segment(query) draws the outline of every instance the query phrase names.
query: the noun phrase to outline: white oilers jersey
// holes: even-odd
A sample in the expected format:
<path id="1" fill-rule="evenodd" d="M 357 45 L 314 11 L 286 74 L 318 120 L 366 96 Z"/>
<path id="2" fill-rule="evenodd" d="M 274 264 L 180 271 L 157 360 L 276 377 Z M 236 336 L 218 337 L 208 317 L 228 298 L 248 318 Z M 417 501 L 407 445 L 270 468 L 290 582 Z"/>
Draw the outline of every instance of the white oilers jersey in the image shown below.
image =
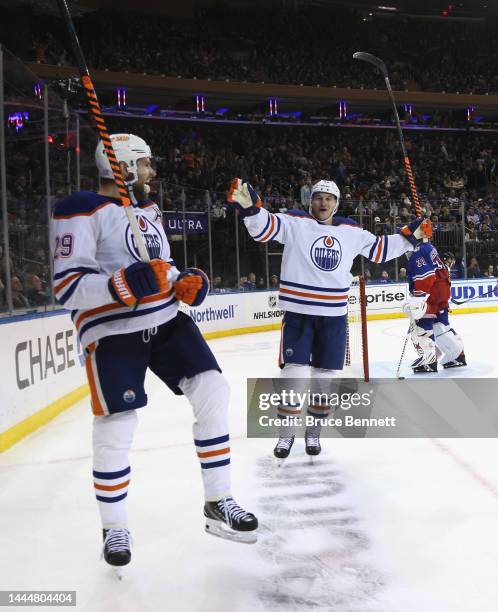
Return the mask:
<path id="1" fill-rule="evenodd" d="M 137 308 L 133 309 L 116 302 L 112 297 L 108 288 L 109 277 L 119 269 L 141 260 L 125 213 L 119 200 L 90 192 L 78 192 L 59 202 L 54 209 L 52 234 L 55 240 L 54 253 L 54 289 L 57 300 L 71 311 L 72 318 L 84 347 L 106 336 L 134 332 L 159 325 L 174 317 L 178 310 L 178 303 L 173 290 L 142 298 Z M 162 224 L 159 207 L 150 200 L 133 208 L 151 259 L 160 257 L 175 266 L 170 257 L 170 248 Z M 179 272 L 174 268 L 175 276 Z"/>
<path id="2" fill-rule="evenodd" d="M 363 229 L 354 220 L 334 216 L 332 225 L 321 224 L 310 214 L 300 211 L 273 214 L 262 208 L 258 213 L 244 219 L 247 228 L 252 237 L 259 242 L 275 240 L 284 244 L 279 292 L 279 306 L 284 310 L 305 314 L 325 316 L 340 316 L 347 313 L 348 294 L 352 280 L 351 270 L 354 258 L 360 254 L 377 263 L 383 263 L 413 249 L 412 245 L 400 234 L 377 236 Z"/>

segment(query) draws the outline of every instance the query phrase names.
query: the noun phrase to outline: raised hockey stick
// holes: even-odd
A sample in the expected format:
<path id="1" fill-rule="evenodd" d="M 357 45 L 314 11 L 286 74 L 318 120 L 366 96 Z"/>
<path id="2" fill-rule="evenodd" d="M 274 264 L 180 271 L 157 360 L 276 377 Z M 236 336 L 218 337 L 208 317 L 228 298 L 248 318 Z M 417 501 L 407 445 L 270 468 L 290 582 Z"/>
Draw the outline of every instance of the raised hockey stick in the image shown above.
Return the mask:
<path id="1" fill-rule="evenodd" d="M 457 305 L 462 305 L 473 300 L 489 296 L 490 295 L 496 291 L 498 291 L 498 283 L 494 288 L 488 291 L 488 292 L 481 295 L 477 295 L 471 298 L 469 298 L 465 300 L 458 300 L 451 298 L 451 302 Z"/>
<path id="2" fill-rule="evenodd" d="M 89 107 L 90 113 L 94 120 L 101 140 L 103 141 L 105 152 L 109 161 L 122 204 L 130 225 L 135 242 L 141 258 L 145 262 L 149 262 L 150 258 L 141 232 L 132 208 L 132 204 L 135 200 L 132 187 L 126 185 L 121 175 L 120 169 L 104 119 L 102 115 L 96 93 L 74 26 L 66 0 L 57 0 L 61 14 L 65 22 L 74 56 L 81 75 L 81 79 Z"/>
<path id="3" fill-rule="evenodd" d="M 393 109 L 398 133 L 403 155 L 403 162 L 408 178 L 410 191 L 416 214 L 417 217 L 422 217 L 422 212 L 409 157 L 407 152 L 395 99 L 391 86 L 387 69 L 385 63 L 379 58 L 367 52 L 354 52 L 353 59 L 361 60 L 369 63 L 376 67 L 381 73 L 384 78 Z"/>

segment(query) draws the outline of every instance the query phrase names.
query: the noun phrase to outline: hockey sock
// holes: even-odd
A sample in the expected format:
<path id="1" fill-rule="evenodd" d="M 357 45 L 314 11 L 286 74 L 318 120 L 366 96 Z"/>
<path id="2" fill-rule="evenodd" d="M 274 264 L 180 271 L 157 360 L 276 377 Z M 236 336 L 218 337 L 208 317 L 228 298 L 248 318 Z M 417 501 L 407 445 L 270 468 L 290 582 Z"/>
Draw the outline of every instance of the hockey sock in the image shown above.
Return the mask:
<path id="1" fill-rule="evenodd" d="M 106 416 L 95 417 L 93 423 L 93 449 L 94 453 L 93 466 L 93 473 L 95 492 L 103 527 L 107 529 L 113 527 L 126 527 L 128 523 L 127 508 L 127 495 L 130 478 L 129 452 L 137 422 L 136 410 L 131 410 Z"/>
<path id="2" fill-rule="evenodd" d="M 182 379 L 179 385 L 192 406 L 195 420 L 193 426 L 194 443 L 200 463 L 205 496 L 206 501 L 215 501 L 230 495 L 231 484 L 230 479 L 230 452 L 228 426 L 229 387 L 225 379 L 218 371 L 212 370 L 187 378 Z"/>
<path id="3" fill-rule="evenodd" d="M 303 404 L 298 400 L 298 395 L 307 393 L 309 386 L 309 374 L 310 370 L 309 366 L 300 364 L 286 364 L 281 370 L 279 383 L 278 385 L 281 395 L 285 400 L 277 407 L 277 416 L 288 421 L 294 417 L 300 417 Z M 296 427 L 292 423 L 280 425 L 278 433 L 279 437 L 287 437 L 295 434 Z M 293 395 L 289 394 L 293 391 Z"/>
<path id="4" fill-rule="evenodd" d="M 308 406 L 307 415 L 313 417 L 314 421 L 313 425 L 307 428 L 319 435 L 322 426 L 326 421 L 331 411 L 330 398 L 332 391 L 331 379 L 337 375 L 336 371 L 328 369 L 311 367 L 311 389 L 310 402 Z"/>

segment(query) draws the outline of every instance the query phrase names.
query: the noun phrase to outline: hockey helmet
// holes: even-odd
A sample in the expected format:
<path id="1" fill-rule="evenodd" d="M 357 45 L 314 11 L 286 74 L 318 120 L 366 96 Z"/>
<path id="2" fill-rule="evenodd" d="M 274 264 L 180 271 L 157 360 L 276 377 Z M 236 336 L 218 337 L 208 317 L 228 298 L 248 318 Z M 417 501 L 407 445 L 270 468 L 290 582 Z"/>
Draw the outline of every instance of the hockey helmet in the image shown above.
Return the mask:
<path id="1" fill-rule="evenodd" d="M 326 180 L 320 180 L 312 186 L 310 199 L 309 210 L 310 214 L 312 214 L 312 208 L 311 204 L 315 193 L 325 193 L 333 195 L 336 197 L 336 204 L 331 214 L 326 221 L 336 213 L 339 205 L 340 191 L 337 185 L 334 181 Z"/>
<path id="2" fill-rule="evenodd" d="M 151 150 L 149 146 L 143 139 L 133 134 L 119 133 L 110 135 L 110 137 L 116 156 L 118 162 L 126 162 L 128 169 L 129 177 L 126 183 L 132 185 L 137 181 L 137 163 L 139 159 L 152 157 Z M 97 146 L 95 154 L 95 159 L 100 178 L 112 179 L 114 178 L 112 170 L 105 151 L 103 142 L 100 140 Z"/>
<path id="3" fill-rule="evenodd" d="M 443 260 L 446 265 L 451 268 L 454 264 L 456 260 L 455 256 L 452 252 L 448 251 L 443 254 Z"/>

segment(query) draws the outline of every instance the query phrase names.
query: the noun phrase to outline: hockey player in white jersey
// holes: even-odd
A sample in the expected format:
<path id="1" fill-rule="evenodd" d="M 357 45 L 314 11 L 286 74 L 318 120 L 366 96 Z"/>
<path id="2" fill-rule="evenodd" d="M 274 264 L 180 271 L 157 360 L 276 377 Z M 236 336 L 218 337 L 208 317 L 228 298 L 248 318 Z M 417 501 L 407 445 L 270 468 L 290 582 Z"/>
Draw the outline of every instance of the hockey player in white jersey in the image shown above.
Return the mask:
<path id="1" fill-rule="evenodd" d="M 346 345 L 348 292 L 352 281 L 351 270 L 354 258 L 360 254 L 376 263 L 384 263 L 411 250 L 424 238 L 424 227 L 428 227 L 431 221 L 418 219 L 403 227 L 400 234 L 377 236 L 363 229 L 353 220 L 336 216 L 340 198 L 339 189 L 333 181 L 321 180 L 312 186 L 309 212 L 295 211 L 273 214 L 262 208 L 261 200 L 251 185 L 236 177 L 232 182 L 227 197 L 228 204 L 237 209 L 253 239 L 262 243 L 275 240 L 284 244 L 279 291 L 279 305 L 285 312 L 282 325 L 279 360 L 282 378 L 304 379 L 330 378 L 344 367 Z M 316 456 L 321 451 L 319 435 L 322 421 L 328 417 L 330 405 L 313 405 L 308 407 L 308 415 L 315 418 L 315 426 L 306 429 L 305 436 L 306 453 Z M 284 458 L 288 456 L 294 441 L 292 429 L 280 431 L 280 437 L 274 451 L 275 457 Z M 282 418 L 300 415 L 300 406 L 284 406 L 277 412 Z"/>
<path id="2" fill-rule="evenodd" d="M 131 559 L 126 502 L 131 470 L 128 457 L 137 421 L 137 410 L 148 403 L 143 381 L 149 367 L 176 394 L 184 394 L 191 403 L 195 418 L 193 429 L 195 446 L 200 463 L 205 496 L 206 532 L 239 541 L 254 542 L 257 520 L 254 515 L 241 509 L 231 496 L 228 418 L 229 389 L 214 356 L 191 318 L 178 310 L 179 300 L 195 307 L 202 302 L 209 289 L 208 279 L 200 269 L 192 268 L 179 272 L 170 256 L 170 249 L 162 224 L 161 213 L 157 205 L 148 198 L 149 182 L 155 175 L 151 162 L 151 151 L 145 141 L 133 134 L 113 134 L 111 138 L 123 177 L 132 186 L 137 203 L 133 209 L 151 259 L 150 263 L 142 263 L 101 141 L 96 149 L 96 162 L 101 180 L 100 192 L 77 192 L 59 202 L 53 211 L 54 261 L 54 287 L 58 301 L 70 310 L 85 354 L 93 414 L 93 474 L 95 491 L 103 527 L 105 560 L 112 565 L 126 565 Z"/>

